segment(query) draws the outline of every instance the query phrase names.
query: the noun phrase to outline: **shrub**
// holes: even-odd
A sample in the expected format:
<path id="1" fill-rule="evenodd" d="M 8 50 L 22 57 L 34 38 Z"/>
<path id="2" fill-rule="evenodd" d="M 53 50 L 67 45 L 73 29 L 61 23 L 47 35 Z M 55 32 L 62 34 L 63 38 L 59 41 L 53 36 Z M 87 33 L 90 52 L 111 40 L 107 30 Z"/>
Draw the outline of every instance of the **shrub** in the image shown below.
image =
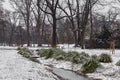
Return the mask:
<path id="1" fill-rule="evenodd" d="M 21 48 L 22 47 L 18 47 L 17 50 L 20 50 Z"/>
<path id="2" fill-rule="evenodd" d="M 53 48 L 53 53 L 54 51 L 53 58 L 54 58 L 58 60 L 64 60 L 66 55 L 66 52 L 63 51 L 59 49 Z"/>
<path id="3" fill-rule="evenodd" d="M 39 49 L 41 50 L 37 50 L 37 54 L 41 57 L 46 57 L 44 56 L 48 53 L 48 49 Z"/>
<path id="4" fill-rule="evenodd" d="M 68 61 L 72 61 L 72 59 L 80 55 L 78 54 L 80 53 L 76 52 L 72 51 L 74 52 L 69 52 L 64 56 L 66 57 L 65 60 Z"/>
<path id="5" fill-rule="evenodd" d="M 120 66 L 120 59 L 116 64 L 116 66 Z"/>
<path id="6" fill-rule="evenodd" d="M 90 59 L 83 56 L 81 56 L 80 59 L 80 63 L 84 64 L 85 62 L 89 60 Z"/>
<path id="7" fill-rule="evenodd" d="M 31 51 L 29 49 L 25 48 L 19 48 L 18 51 L 18 53 L 22 55 L 24 57 L 29 58 L 30 56 L 31 55 L 32 55 Z"/>
<path id="8" fill-rule="evenodd" d="M 64 60 L 65 58 L 65 56 L 63 55 L 59 55 L 58 57 L 57 55 L 55 59 L 58 60 Z"/>
<path id="9" fill-rule="evenodd" d="M 87 62 L 90 57 L 87 53 L 83 52 L 79 54 L 79 63 L 83 63 L 82 64 L 86 62 L 86 60 Z"/>
<path id="10" fill-rule="evenodd" d="M 77 63 L 75 64 L 82 63 L 83 63 L 88 59 L 89 55 L 85 53 L 81 52 L 83 53 L 73 52 L 75 51 L 71 52 L 68 52 L 66 57 L 65 60 L 67 61 L 71 61 L 73 63 Z"/>
<path id="11" fill-rule="evenodd" d="M 91 56 L 93 59 L 98 60 L 98 56 L 96 55 L 91 55 Z"/>
<path id="12" fill-rule="evenodd" d="M 40 55 L 40 57 L 45 57 L 46 59 L 50 58 L 54 58 L 58 60 L 62 60 L 60 59 L 64 58 L 65 54 L 65 52 L 59 49 L 53 48 L 49 49 L 44 49 L 38 50 L 38 55 Z"/>
<path id="13" fill-rule="evenodd" d="M 98 61 L 97 61 L 93 58 L 91 58 L 83 64 L 81 68 L 81 72 L 84 73 L 90 73 L 94 72 L 99 65 L 100 65 Z"/>
<path id="14" fill-rule="evenodd" d="M 82 52 L 79 54 L 85 57 L 90 57 L 87 53 L 83 52 Z"/>
<path id="15" fill-rule="evenodd" d="M 112 62 L 112 59 L 110 55 L 103 53 L 99 56 L 99 61 L 104 63 L 108 63 Z"/>
<path id="16" fill-rule="evenodd" d="M 24 57 L 27 58 L 32 61 L 39 63 L 39 59 L 38 61 L 37 59 L 32 57 L 33 53 L 32 55 L 32 51 L 31 51 L 27 48 L 19 48 L 17 49 L 19 54 L 20 54 Z"/>
<path id="17" fill-rule="evenodd" d="M 47 59 L 52 57 L 53 53 L 54 52 L 50 49 L 42 49 L 40 50 L 39 50 L 37 54 L 41 56 L 39 57 L 45 57 Z"/>
<path id="18" fill-rule="evenodd" d="M 38 51 L 38 55 L 40 55 L 40 57 L 45 57 L 45 59 L 52 58 L 57 59 L 55 60 L 60 60 L 71 61 L 71 62 L 76 64 L 80 63 L 84 63 L 89 57 L 89 55 L 85 53 L 84 52 L 80 53 L 74 51 L 70 52 L 67 53 L 59 49 L 53 48 L 49 49 L 41 49 L 36 51 Z"/>
<path id="19" fill-rule="evenodd" d="M 80 63 L 80 61 L 78 57 L 77 56 L 73 56 L 75 57 L 72 57 L 71 62 L 76 64 Z"/>
<path id="20" fill-rule="evenodd" d="M 45 55 L 45 59 L 52 58 L 52 56 L 54 53 L 52 49 L 49 49 L 47 54 Z"/>

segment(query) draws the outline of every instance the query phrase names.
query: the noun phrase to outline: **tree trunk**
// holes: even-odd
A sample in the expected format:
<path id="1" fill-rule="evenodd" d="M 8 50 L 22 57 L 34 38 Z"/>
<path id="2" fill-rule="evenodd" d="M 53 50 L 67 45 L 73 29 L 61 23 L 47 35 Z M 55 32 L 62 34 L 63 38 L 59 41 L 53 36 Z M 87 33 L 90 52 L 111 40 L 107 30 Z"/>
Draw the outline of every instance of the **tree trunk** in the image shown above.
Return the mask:
<path id="1" fill-rule="evenodd" d="M 30 39 L 29 26 L 29 15 L 27 15 L 27 46 L 30 46 Z"/>
<path id="2" fill-rule="evenodd" d="M 84 41 L 85 31 L 85 27 L 81 33 L 81 48 L 84 49 Z"/>
<path id="3" fill-rule="evenodd" d="M 14 28 L 13 26 L 12 28 L 9 41 L 9 46 L 12 46 L 13 42 L 12 43 L 13 40 Z"/>
<path id="4" fill-rule="evenodd" d="M 79 12 L 80 14 L 79 5 L 79 0 L 76 0 L 77 6 L 77 13 L 76 17 L 77 21 L 77 27 L 79 30 L 77 32 L 77 46 L 80 46 L 80 35 L 81 37 L 80 32 L 80 17 Z"/>
<path id="5" fill-rule="evenodd" d="M 39 48 L 41 46 L 41 42 L 40 29 L 40 19 L 38 19 L 37 24 L 37 41 Z M 39 17 L 40 17 L 40 16 L 39 15 Z"/>
<path id="6" fill-rule="evenodd" d="M 56 24 L 57 20 L 56 22 L 56 17 L 53 13 L 53 26 L 52 39 L 52 47 L 56 47 L 57 41 L 57 37 L 56 28 Z"/>
<path id="7" fill-rule="evenodd" d="M 82 16 L 82 21 L 81 28 L 82 26 L 81 37 L 81 47 L 83 50 L 84 46 L 84 43 L 85 31 L 88 20 L 88 18 L 90 10 L 90 0 L 86 0 L 86 2 Z"/>
<path id="8" fill-rule="evenodd" d="M 26 20 L 27 32 L 27 46 L 30 46 L 30 30 L 29 32 L 30 28 L 30 12 L 31 2 L 28 0 L 26 0 L 26 9 L 27 13 L 26 16 Z"/>
<path id="9" fill-rule="evenodd" d="M 78 45 L 77 34 L 76 30 L 75 32 L 74 30 L 74 34 L 75 46 L 76 48 Z"/>
<path id="10" fill-rule="evenodd" d="M 92 9 L 91 11 L 92 6 L 90 2 L 90 19 L 91 27 L 90 25 L 91 29 L 90 36 L 89 45 L 90 49 L 92 46 L 91 45 L 93 33 L 93 24 L 92 13 Z"/>
<path id="11" fill-rule="evenodd" d="M 37 11 L 38 15 L 37 20 L 37 39 L 38 47 L 42 46 L 41 45 L 41 41 L 40 30 L 41 23 L 40 16 L 41 15 L 40 12 L 40 0 L 37 0 L 37 4 L 38 10 Z"/>

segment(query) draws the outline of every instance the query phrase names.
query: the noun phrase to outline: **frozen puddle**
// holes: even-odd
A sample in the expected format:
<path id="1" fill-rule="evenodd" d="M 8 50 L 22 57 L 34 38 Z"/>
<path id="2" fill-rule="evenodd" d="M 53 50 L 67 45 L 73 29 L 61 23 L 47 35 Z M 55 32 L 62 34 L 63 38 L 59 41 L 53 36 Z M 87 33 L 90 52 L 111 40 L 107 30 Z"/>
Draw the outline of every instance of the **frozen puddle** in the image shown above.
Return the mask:
<path id="1" fill-rule="evenodd" d="M 22 57 L 21 55 L 17 54 L 17 51 L 15 50 L 0 50 L 0 80 L 58 80 L 56 76 L 55 76 L 51 73 L 45 69 L 45 66 L 40 64 L 36 63 L 33 62 L 28 60 L 28 59 Z"/>
<path id="2" fill-rule="evenodd" d="M 79 75 L 74 72 L 62 69 L 54 68 L 52 70 L 53 73 L 62 78 L 62 80 L 91 80 L 87 78 Z"/>

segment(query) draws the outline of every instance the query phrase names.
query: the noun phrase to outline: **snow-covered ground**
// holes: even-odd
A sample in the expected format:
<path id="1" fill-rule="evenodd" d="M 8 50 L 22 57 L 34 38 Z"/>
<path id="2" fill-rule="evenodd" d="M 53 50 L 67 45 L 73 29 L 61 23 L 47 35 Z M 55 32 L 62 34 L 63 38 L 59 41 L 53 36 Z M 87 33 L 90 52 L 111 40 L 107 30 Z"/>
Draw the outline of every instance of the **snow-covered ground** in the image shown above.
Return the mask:
<path id="1" fill-rule="evenodd" d="M 9 48 L 8 47 L 6 51 L 4 48 L 4 51 L 2 47 L 2 51 L 0 48 L 0 80 L 58 80 L 57 77 L 48 71 L 47 71 L 45 66 L 41 64 L 35 63 L 31 61 L 30 61 L 27 59 L 22 57 L 21 55 L 17 54 L 17 51 L 16 50 L 8 50 L 9 49 L 10 49 L 12 48 Z M 11 49 L 14 49 L 16 48 L 13 48 Z"/>
<path id="2" fill-rule="evenodd" d="M 101 49 L 103 50 L 99 49 L 83 49 L 71 47 L 74 45 L 70 46 L 69 48 L 66 46 L 64 46 L 63 50 L 67 52 L 67 51 L 71 51 L 84 52 L 89 54 L 90 55 L 95 55 L 93 54 L 100 55 L 102 53 L 106 53 L 110 55 L 111 55 L 113 62 L 111 63 L 101 63 L 103 67 L 97 69 L 96 72 L 87 74 L 88 76 L 88 77 L 96 79 L 109 80 L 120 80 L 120 67 L 115 65 L 117 61 L 118 62 L 120 59 L 120 51 L 119 49 L 115 50 L 115 54 L 112 54 L 109 49 L 107 50 Z M 67 69 L 76 71 L 80 70 L 81 66 L 79 63 L 79 65 L 73 64 L 70 62 L 61 61 L 57 61 L 53 59 L 44 60 L 46 59 L 43 58 L 41 58 L 39 59 L 41 63 L 48 65 L 53 65 L 54 67 Z M 61 46 L 63 46 L 62 44 Z"/>
<path id="3" fill-rule="evenodd" d="M 17 49 L 17 47 L 5 47 L 1 46 L 0 49 L 3 49 L 1 50 L 0 51 L 0 80 L 57 80 L 53 78 L 57 78 L 57 77 L 53 75 L 53 74 L 46 70 L 46 66 L 43 65 L 52 65 L 57 68 L 62 68 L 76 71 L 80 70 L 81 66 L 80 64 L 78 65 L 74 64 L 74 65 L 70 62 L 61 61 L 57 61 L 53 59 L 50 59 L 46 60 L 43 58 L 39 58 L 39 59 L 41 63 L 42 64 L 38 64 L 30 61 L 29 60 L 22 57 L 20 57 L 22 56 L 16 53 L 18 52 L 14 49 Z M 112 57 L 113 62 L 111 63 L 101 63 L 103 67 L 96 70 L 96 72 L 87 74 L 88 76 L 88 77 L 97 79 L 108 80 L 120 80 L 120 67 L 116 66 L 115 64 L 119 59 L 120 61 L 120 51 L 119 49 L 115 50 L 115 54 L 111 54 L 110 51 L 111 50 L 97 49 L 86 49 L 74 48 L 73 45 L 67 46 L 69 45 L 63 44 L 65 45 L 60 45 L 60 48 L 67 52 L 68 51 L 69 51 L 85 52 L 89 54 L 90 55 L 95 55 L 93 54 L 100 55 L 102 53 L 106 53 L 111 55 Z M 40 48 L 36 47 L 34 48 L 29 48 L 35 50 Z M 41 48 L 46 48 L 47 47 L 43 47 Z"/>
<path id="4" fill-rule="evenodd" d="M 103 67 L 102 68 L 98 68 L 94 73 L 90 73 L 86 75 L 90 78 L 96 79 L 100 80 L 98 79 L 103 80 L 120 80 L 120 67 L 119 67 L 114 64 L 116 61 L 112 63 L 101 63 Z M 57 61 L 53 59 L 44 60 L 46 59 L 43 58 L 38 59 L 40 60 L 42 64 L 48 65 L 52 65 L 57 68 L 61 68 L 75 71 L 79 71 L 81 69 L 81 65 L 79 64 L 73 64 L 70 62 L 61 61 Z M 118 61 L 117 58 L 116 60 Z"/>

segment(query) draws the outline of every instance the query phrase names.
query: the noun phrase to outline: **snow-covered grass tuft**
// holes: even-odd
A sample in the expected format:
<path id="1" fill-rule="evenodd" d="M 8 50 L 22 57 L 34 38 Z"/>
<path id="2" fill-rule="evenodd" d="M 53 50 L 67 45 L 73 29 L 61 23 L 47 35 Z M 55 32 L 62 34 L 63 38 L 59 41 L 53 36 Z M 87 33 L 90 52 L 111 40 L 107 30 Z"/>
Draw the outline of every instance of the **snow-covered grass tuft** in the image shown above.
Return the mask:
<path id="1" fill-rule="evenodd" d="M 85 62 L 86 63 L 82 65 L 81 69 L 82 73 L 93 73 L 100 65 L 100 64 L 96 59 L 91 57 L 90 59 L 89 57 L 89 60 Z"/>
<path id="2" fill-rule="evenodd" d="M 39 60 L 35 59 L 37 58 L 31 57 L 33 56 L 32 51 L 27 48 L 19 48 L 17 49 L 19 54 L 20 54 L 24 57 L 28 58 L 30 60 L 35 62 L 40 63 Z"/>
<path id="3" fill-rule="evenodd" d="M 110 55 L 105 53 L 102 53 L 99 57 L 99 61 L 105 63 L 111 63 L 112 61 L 112 59 Z"/>
<path id="4" fill-rule="evenodd" d="M 86 60 L 87 62 L 87 60 L 90 56 L 84 52 L 79 53 L 74 51 L 69 52 L 67 53 L 64 51 L 59 49 L 53 48 L 49 49 L 44 49 L 38 50 L 37 54 L 41 56 L 39 57 L 44 57 L 45 59 L 54 58 L 56 60 L 60 60 L 69 61 L 73 63 L 78 64 L 85 63 Z"/>
<path id="5" fill-rule="evenodd" d="M 54 58 L 58 60 L 62 60 L 60 59 L 65 56 L 66 52 L 63 51 L 59 49 L 55 48 L 52 48 L 48 49 L 43 49 L 37 50 L 37 54 L 41 57 L 45 57 L 45 59 Z"/>
<path id="6" fill-rule="evenodd" d="M 96 55 L 91 55 L 91 57 L 99 61 L 98 58 L 98 56 Z"/>

